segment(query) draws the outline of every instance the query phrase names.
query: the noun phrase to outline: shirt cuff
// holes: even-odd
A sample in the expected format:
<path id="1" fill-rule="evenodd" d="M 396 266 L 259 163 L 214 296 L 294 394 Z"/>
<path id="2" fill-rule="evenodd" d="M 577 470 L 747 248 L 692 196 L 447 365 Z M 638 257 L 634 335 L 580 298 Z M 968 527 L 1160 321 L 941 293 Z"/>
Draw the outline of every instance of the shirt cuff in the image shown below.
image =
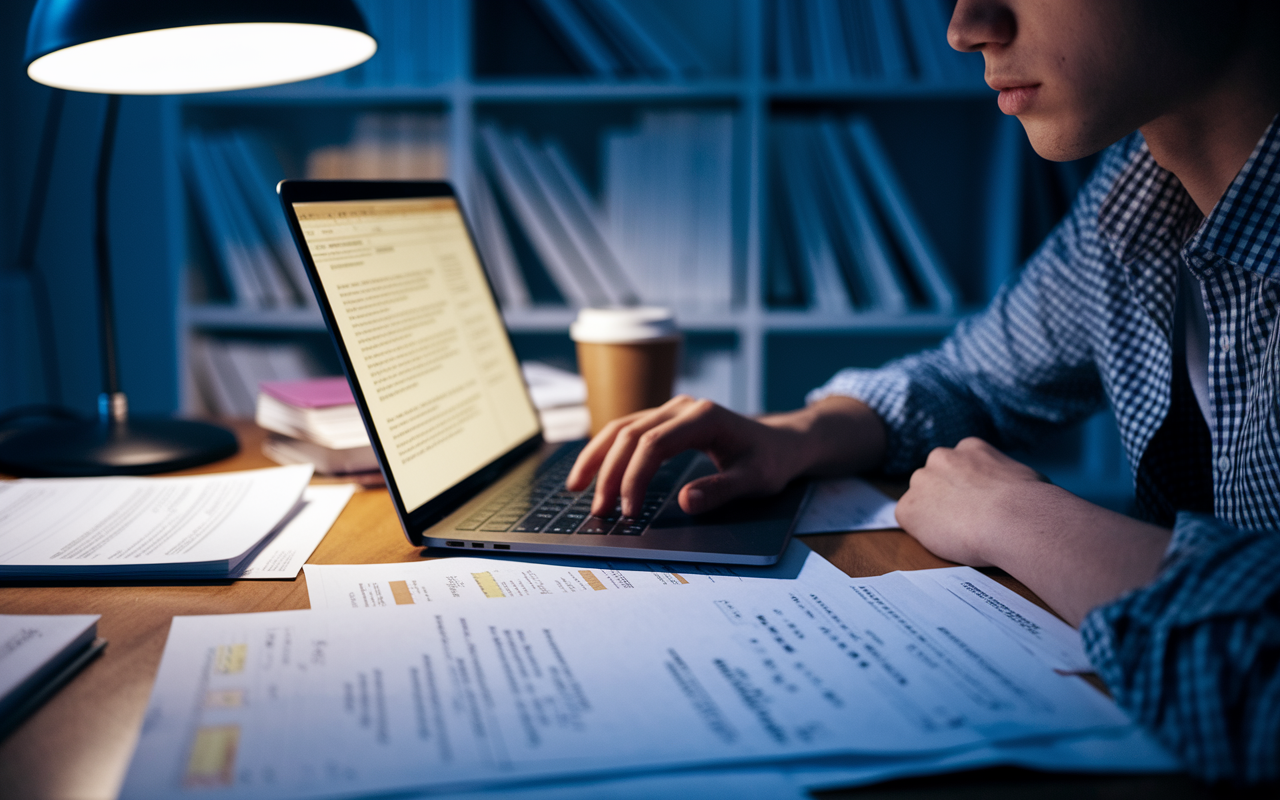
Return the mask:
<path id="1" fill-rule="evenodd" d="M 903 371 L 889 367 L 878 369 L 844 369 L 831 378 L 826 384 L 811 391 L 806 397 L 806 404 L 811 404 L 830 396 L 846 396 L 863 402 L 877 414 L 884 424 L 886 432 L 886 458 L 879 466 L 879 470 L 888 475 L 904 475 L 918 467 L 920 443 L 932 432 L 932 422 L 928 419 L 919 420 L 925 437 L 910 435 L 908 400 L 910 393 L 910 379 Z"/>

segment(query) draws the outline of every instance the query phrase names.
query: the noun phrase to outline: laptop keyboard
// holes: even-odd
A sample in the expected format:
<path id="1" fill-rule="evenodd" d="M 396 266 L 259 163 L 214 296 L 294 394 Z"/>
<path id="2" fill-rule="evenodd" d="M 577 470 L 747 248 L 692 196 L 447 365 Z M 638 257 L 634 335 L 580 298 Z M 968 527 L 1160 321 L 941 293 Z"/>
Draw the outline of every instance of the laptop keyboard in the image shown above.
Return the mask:
<path id="1" fill-rule="evenodd" d="M 533 475 L 508 487 L 454 527 L 460 531 L 611 535 L 641 536 L 671 494 L 679 488 L 677 483 L 696 453 L 689 451 L 666 462 L 655 474 L 647 491 L 641 513 L 636 517 L 622 517 L 618 505 L 609 516 L 592 516 L 590 512 L 595 483 L 582 493 L 565 490 L 564 482 L 585 442 L 577 442 L 565 446 L 548 458 Z"/>

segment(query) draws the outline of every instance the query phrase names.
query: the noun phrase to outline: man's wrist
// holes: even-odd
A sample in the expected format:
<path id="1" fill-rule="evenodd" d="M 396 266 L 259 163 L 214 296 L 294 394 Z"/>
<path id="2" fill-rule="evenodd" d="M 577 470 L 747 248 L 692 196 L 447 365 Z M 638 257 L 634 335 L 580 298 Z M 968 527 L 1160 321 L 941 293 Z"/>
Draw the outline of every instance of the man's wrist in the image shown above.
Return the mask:
<path id="1" fill-rule="evenodd" d="M 888 431 L 875 411 L 859 400 L 841 396 L 830 396 L 796 411 L 763 417 L 760 421 L 779 430 L 794 433 L 795 474 L 826 475 L 859 473 L 872 470 L 883 461 Z"/>

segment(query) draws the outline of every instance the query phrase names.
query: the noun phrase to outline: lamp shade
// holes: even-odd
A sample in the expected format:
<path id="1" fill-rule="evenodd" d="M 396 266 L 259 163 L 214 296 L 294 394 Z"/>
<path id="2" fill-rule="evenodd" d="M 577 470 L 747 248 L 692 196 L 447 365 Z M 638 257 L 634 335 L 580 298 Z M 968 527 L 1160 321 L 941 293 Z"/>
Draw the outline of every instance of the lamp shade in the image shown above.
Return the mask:
<path id="1" fill-rule="evenodd" d="M 373 55 L 377 46 L 353 0 L 39 0 L 29 25 L 25 57 L 28 75 L 38 82 L 68 90 L 117 94 L 175 94 L 243 89 L 287 83 L 332 73 L 357 65 Z"/>

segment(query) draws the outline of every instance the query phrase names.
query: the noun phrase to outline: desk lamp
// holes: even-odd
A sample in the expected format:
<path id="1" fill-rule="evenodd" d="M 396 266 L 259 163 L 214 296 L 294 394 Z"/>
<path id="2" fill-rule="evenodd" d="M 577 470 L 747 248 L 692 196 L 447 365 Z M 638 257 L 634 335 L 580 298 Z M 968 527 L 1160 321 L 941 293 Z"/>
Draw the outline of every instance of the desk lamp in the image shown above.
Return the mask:
<path id="1" fill-rule="evenodd" d="M 253 88 L 308 79 L 354 67 L 372 56 L 377 46 L 353 0 L 39 0 L 29 22 L 25 59 L 30 78 L 60 89 L 109 94 L 97 169 L 95 240 L 103 386 L 96 420 L 51 423 L 12 435 L 0 443 L 0 471 L 23 475 L 74 476 L 157 473 L 201 465 L 232 455 L 239 448 L 232 432 L 207 423 L 169 418 L 130 418 L 118 376 L 107 217 L 109 173 L 121 95 L 179 94 Z"/>

